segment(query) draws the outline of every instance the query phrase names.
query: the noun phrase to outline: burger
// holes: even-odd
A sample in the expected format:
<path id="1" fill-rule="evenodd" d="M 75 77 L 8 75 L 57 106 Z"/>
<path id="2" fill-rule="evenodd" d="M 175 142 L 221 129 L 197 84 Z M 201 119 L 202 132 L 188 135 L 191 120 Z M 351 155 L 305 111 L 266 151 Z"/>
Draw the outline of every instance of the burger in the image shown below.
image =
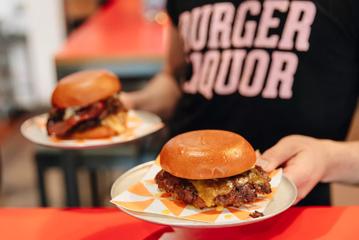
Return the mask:
<path id="1" fill-rule="evenodd" d="M 103 70 L 92 70 L 90 71 L 81 71 L 67 76 L 59 81 L 52 94 L 51 101 L 52 105 L 46 126 L 48 135 L 64 139 L 95 139 L 111 137 L 123 133 L 126 129 L 127 110 L 121 102 L 119 98 L 119 94 L 121 90 L 121 85 L 119 80 L 113 73 Z"/>
<path id="2" fill-rule="evenodd" d="M 162 170 L 155 176 L 155 181 L 161 191 L 168 193 L 173 198 L 200 209 L 211 207 L 221 208 L 230 206 L 237 207 L 252 203 L 267 194 L 271 193 L 270 178 L 268 174 L 260 167 L 255 165 L 256 161 L 256 155 L 251 145 L 241 136 L 235 133 L 219 130 L 200 130 L 185 133 L 177 136 L 168 141 L 163 147 L 160 153 L 160 163 Z M 258 217 L 260 213 L 256 212 L 253 217 Z"/>

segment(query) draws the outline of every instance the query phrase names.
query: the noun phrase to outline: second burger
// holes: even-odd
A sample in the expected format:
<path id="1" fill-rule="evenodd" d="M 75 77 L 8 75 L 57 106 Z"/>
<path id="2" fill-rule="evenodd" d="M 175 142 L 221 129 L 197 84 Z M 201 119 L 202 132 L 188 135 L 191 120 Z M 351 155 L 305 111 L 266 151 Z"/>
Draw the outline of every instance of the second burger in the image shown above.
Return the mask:
<path id="1" fill-rule="evenodd" d="M 105 138 L 117 135 L 123 133 L 126 129 L 127 110 L 120 101 L 119 94 L 122 88 L 119 80 L 113 73 L 103 70 L 93 70 L 89 71 L 83 71 L 72 74 L 60 80 L 53 92 L 52 97 L 52 108 L 49 113 L 49 117 L 47 123 L 47 129 L 48 135 L 59 138 L 68 139 L 94 139 Z"/>

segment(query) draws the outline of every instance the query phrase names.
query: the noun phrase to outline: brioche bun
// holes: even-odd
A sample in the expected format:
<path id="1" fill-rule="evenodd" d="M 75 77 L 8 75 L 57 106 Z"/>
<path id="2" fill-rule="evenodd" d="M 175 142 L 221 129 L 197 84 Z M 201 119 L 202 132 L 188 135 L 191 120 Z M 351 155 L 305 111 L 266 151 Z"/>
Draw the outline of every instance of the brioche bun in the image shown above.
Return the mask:
<path id="1" fill-rule="evenodd" d="M 105 99 L 117 93 L 121 90 L 120 80 L 112 73 L 108 71 L 104 70 L 88 70 L 86 71 L 81 71 L 67 76 L 59 81 L 56 87 L 53 92 L 52 97 L 52 104 L 54 107 L 64 109 L 70 107 L 79 107 L 88 105 L 103 99 Z"/>
<path id="2" fill-rule="evenodd" d="M 162 169 L 177 177 L 196 180 L 222 178 L 233 176 L 244 172 L 250 169 L 255 165 L 256 159 L 256 155 L 254 150 L 250 144 L 241 136 L 235 133 L 221 130 L 199 130 L 185 133 L 177 136 L 168 141 L 163 147 L 160 153 L 160 162 Z"/>

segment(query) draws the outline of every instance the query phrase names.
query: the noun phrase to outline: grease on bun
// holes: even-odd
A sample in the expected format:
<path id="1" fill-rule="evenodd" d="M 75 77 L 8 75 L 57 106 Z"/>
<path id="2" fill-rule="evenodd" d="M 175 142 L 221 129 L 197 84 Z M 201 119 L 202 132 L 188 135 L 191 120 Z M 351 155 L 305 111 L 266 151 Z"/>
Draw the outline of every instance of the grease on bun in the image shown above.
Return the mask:
<path id="1" fill-rule="evenodd" d="M 221 130 L 198 130 L 181 134 L 173 138 L 164 145 L 160 153 L 160 162 L 161 166 L 164 170 L 177 177 L 196 180 L 209 179 L 224 178 L 240 174 L 249 170 L 255 165 L 256 159 L 256 155 L 254 150 L 250 144 L 241 136 L 235 133 Z"/>

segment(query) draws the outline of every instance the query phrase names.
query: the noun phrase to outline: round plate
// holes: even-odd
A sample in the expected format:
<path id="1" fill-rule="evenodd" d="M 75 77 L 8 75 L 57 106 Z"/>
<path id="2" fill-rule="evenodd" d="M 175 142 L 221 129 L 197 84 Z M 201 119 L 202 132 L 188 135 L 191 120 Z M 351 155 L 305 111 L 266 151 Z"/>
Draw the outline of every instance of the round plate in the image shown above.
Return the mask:
<path id="1" fill-rule="evenodd" d="M 33 117 L 24 122 L 21 127 L 21 134 L 29 140 L 37 144 L 49 147 L 68 149 L 85 149 L 101 147 L 124 143 L 135 140 L 155 132 L 164 127 L 164 125 L 160 118 L 156 115 L 145 111 L 130 110 L 128 113 L 128 130 L 122 134 L 110 138 L 91 140 L 61 140 L 56 138 L 48 137 L 46 129 L 46 122 L 49 114 L 44 114 Z"/>
<path id="2" fill-rule="evenodd" d="M 264 220 L 272 217 L 288 209 L 295 201 L 297 194 L 297 190 L 294 184 L 287 178 L 283 174 L 283 178 L 276 193 L 264 212 L 264 216 L 262 217 L 249 219 L 243 222 L 226 224 L 214 224 L 187 220 L 152 214 L 132 211 L 119 207 L 120 209 L 128 214 L 140 219 L 150 222 L 159 224 L 168 225 L 175 227 L 198 228 L 209 228 L 230 227 L 248 224 Z M 132 185 L 141 180 L 153 163 L 154 161 L 142 164 L 128 171 L 118 178 L 114 183 L 111 190 L 111 197 L 113 198 L 129 188 Z"/>

